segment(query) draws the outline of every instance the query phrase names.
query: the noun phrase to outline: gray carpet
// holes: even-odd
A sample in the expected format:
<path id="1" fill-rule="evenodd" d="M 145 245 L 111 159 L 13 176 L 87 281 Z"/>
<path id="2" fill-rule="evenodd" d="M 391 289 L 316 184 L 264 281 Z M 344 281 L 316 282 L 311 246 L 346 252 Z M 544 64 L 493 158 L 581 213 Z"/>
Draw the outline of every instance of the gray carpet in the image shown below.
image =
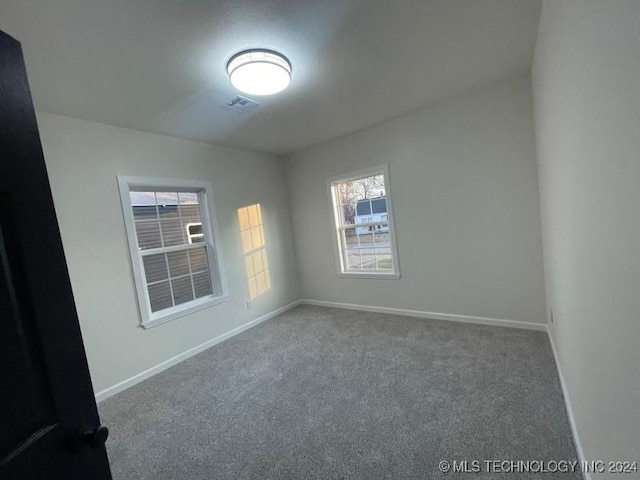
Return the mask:
<path id="1" fill-rule="evenodd" d="M 101 420 L 111 428 L 108 450 L 115 480 L 306 479 L 482 479 L 581 478 L 578 474 L 439 473 L 439 460 L 576 460 L 576 456 L 552 352 L 545 333 L 307 306 L 298 307 L 212 348 L 100 404 Z"/>

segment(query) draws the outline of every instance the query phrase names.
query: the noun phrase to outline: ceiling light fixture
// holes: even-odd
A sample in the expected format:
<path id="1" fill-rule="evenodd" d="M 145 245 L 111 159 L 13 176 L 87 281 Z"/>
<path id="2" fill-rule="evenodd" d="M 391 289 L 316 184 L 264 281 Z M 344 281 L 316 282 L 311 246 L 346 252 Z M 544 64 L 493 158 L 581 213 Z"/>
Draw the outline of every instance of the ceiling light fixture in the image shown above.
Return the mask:
<path id="1" fill-rule="evenodd" d="M 244 50 L 233 56 L 227 64 L 227 71 L 232 85 L 242 92 L 253 95 L 271 95 L 282 91 L 287 88 L 291 80 L 291 64 L 287 58 L 275 51 L 260 49 Z"/>

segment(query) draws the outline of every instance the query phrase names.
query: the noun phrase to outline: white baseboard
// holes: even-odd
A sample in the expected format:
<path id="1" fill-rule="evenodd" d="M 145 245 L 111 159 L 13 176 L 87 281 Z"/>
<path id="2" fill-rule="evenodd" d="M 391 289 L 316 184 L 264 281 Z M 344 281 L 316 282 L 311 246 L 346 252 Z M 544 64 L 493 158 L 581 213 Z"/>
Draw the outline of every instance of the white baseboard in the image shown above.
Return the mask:
<path id="1" fill-rule="evenodd" d="M 205 342 L 158 364 L 113 386 L 107 388 L 95 394 L 96 401 L 100 402 L 122 391 L 187 359 L 234 336 L 270 319 L 302 303 L 298 300 L 291 303 L 253 320 Z"/>
<path id="2" fill-rule="evenodd" d="M 568 417 L 574 441 L 575 446 L 579 461 L 584 465 L 585 460 L 586 460 L 578 432 L 572 406 L 570 400 L 567 386 L 553 338 L 551 331 L 549 329 L 548 333 L 549 339 L 552 349 L 555 362 L 559 377 L 564 399 Z M 591 472 L 583 472 L 583 478 L 586 480 L 592 480 Z"/>
<path id="3" fill-rule="evenodd" d="M 452 321 L 513 328 L 542 331 L 547 331 L 547 324 L 501 319 L 497 319 L 485 317 L 439 313 L 405 309 L 374 306 L 332 302 L 307 299 L 301 299 L 299 303 L 303 304 L 345 309 L 389 314 L 414 317 L 428 319 Z"/>

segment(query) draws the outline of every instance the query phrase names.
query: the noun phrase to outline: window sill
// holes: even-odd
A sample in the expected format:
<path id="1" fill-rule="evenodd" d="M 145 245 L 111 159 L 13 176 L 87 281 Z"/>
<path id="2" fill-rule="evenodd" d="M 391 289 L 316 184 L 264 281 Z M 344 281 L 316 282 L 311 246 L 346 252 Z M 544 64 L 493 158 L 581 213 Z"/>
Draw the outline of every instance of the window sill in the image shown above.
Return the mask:
<path id="1" fill-rule="evenodd" d="M 346 278 L 372 279 L 378 279 L 395 280 L 400 279 L 401 275 L 400 273 L 375 273 L 369 272 L 365 273 L 347 272 L 341 272 L 337 274 L 339 277 Z"/>
<path id="2" fill-rule="evenodd" d="M 140 326 L 145 329 L 148 329 L 190 314 L 224 302 L 230 297 L 226 294 L 221 296 L 213 298 L 208 298 L 201 301 L 195 301 L 185 304 L 185 307 L 174 311 L 169 311 L 166 313 L 141 322 Z"/>

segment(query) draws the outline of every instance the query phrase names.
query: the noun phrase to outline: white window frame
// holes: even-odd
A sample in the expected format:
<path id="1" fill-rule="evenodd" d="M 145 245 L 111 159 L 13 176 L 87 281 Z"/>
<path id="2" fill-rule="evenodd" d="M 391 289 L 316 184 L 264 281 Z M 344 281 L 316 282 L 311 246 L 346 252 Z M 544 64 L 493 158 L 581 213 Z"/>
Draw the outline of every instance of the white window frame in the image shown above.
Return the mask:
<path id="1" fill-rule="evenodd" d="M 330 206 L 332 233 L 337 271 L 338 277 L 353 278 L 380 279 L 397 279 L 401 277 L 396 238 L 389 177 L 389 170 L 388 163 L 353 172 L 327 179 L 327 186 Z M 393 269 L 387 272 L 347 269 L 343 252 L 342 237 L 342 230 L 355 227 L 365 227 L 381 223 L 377 222 L 346 226 L 342 225 L 343 219 L 337 207 L 339 203 L 334 185 L 380 174 L 382 174 L 384 179 L 388 218 L 387 223 L 389 227 L 390 247 L 392 257 Z"/>
<path id="2" fill-rule="evenodd" d="M 185 229 L 186 227 L 186 234 L 188 241 L 189 244 L 199 243 L 197 242 L 192 241 L 197 238 L 204 238 L 205 236 L 203 223 L 190 223 L 186 224 Z M 190 231 L 190 227 L 193 226 L 200 226 L 202 225 L 203 227 L 203 233 L 191 234 Z"/>
<path id="3" fill-rule="evenodd" d="M 155 326 L 226 301 L 229 297 L 228 293 L 218 226 L 216 218 L 211 184 L 208 182 L 189 180 L 148 177 L 119 176 L 117 177 L 133 276 L 134 278 L 140 315 L 140 326 L 144 328 L 150 328 Z M 142 190 L 176 192 L 198 192 L 205 239 L 204 243 L 187 244 L 187 248 L 199 248 L 206 246 L 212 286 L 220 285 L 221 292 L 218 296 L 214 294 L 200 298 L 156 312 L 152 312 L 148 294 L 143 262 L 143 256 L 139 250 L 130 195 L 131 190 Z M 164 247 L 162 251 L 171 251 L 173 247 Z M 215 276 L 215 268 L 218 272 L 218 277 Z"/>

